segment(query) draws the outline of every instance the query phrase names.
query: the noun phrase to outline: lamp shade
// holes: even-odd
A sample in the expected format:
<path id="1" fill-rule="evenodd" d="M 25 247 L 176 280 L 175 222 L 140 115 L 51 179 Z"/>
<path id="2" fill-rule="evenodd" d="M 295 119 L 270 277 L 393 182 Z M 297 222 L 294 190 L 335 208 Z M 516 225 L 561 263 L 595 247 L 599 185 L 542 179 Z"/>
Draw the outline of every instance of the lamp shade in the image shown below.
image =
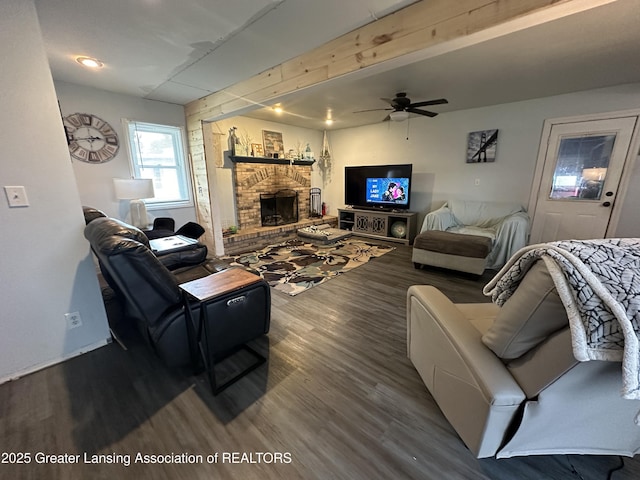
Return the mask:
<path id="1" fill-rule="evenodd" d="M 115 190 L 115 195 L 117 199 L 125 200 L 151 198 L 155 196 L 152 179 L 123 179 L 115 178 L 113 179 Z"/>
<path id="2" fill-rule="evenodd" d="M 400 111 L 394 111 L 389 114 L 390 119 L 393 121 L 403 121 L 409 118 L 409 113 L 406 111 L 402 110 Z"/>

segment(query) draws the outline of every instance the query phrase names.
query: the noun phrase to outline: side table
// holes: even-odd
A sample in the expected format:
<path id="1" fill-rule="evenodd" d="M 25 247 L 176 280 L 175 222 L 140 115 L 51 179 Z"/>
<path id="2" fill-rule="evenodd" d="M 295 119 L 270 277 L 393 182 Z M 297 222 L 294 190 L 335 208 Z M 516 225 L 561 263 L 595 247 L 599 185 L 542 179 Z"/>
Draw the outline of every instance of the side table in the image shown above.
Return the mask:
<path id="1" fill-rule="evenodd" d="M 262 278 L 243 269 L 234 267 L 179 285 L 184 295 L 188 339 L 193 368 L 197 371 L 200 355 L 204 358 L 204 366 L 209 378 L 214 396 L 267 361 L 266 358 L 248 346 L 247 342 L 268 332 L 270 320 L 270 294 L 269 285 Z M 220 385 L 216 379 L 215 364 L 235 353 L 241 349 L 248 352 L 257 360 L 240 372 Z M 197 322 L 193 319 L 191 300 L 198 301 L 198 315 Z"/>

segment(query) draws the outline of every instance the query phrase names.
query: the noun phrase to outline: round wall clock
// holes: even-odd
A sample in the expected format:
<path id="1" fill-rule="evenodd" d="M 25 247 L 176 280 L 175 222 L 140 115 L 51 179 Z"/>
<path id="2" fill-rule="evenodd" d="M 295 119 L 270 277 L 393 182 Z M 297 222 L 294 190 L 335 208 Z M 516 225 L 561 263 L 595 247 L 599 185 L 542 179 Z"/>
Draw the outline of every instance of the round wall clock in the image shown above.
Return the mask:
<path id="1" fill-rule="evenodd" d="M 79 113 L 75 113 L 63 118 L 70 153 L 73 158 L 89 163 L 104 163 L 114 158 L 119 149 L 119 142 L 117 134 L 107 122 L 92 114 Z"/>

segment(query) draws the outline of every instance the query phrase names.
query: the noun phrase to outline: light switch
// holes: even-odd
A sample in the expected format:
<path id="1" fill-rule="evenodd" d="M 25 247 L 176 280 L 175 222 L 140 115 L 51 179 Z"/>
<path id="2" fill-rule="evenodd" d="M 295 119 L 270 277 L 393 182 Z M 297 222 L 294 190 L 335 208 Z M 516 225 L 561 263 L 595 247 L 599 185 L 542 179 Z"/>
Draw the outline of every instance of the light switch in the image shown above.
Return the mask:
<path id="1" fill-rule="evenodd" d="M 24 186 L 6 186 L 4 187 L 10 207 L 28 207 L 29 203 Z"/>

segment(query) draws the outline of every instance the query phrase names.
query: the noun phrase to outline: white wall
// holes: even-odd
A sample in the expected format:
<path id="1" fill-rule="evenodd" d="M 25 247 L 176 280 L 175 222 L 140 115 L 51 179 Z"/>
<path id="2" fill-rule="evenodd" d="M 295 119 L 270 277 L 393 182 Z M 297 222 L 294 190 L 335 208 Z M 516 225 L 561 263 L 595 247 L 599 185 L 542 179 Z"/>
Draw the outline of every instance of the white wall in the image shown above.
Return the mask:
<path id="1" fill-rule="evenodd" d="M 77 112 L 94 114 L 106 121 L 115 129 L 120 140 L 120 148 L 115 158 L 103 164 L 90 164 L 73 159 L 72 163 L 82 204 L 98 208 L 109 215 L 130 222 L 128 201 L 116 200 L 112 178 L 131 178 L 126 143 L 127 139 L 122 121 L 123 118 L 145 122 L 185 127 L 185 118 L 183 106 L 102 91 L 98 89 L 62 82 L 55 82 L 55 87 L 62 114 L 66 116 Z M 176 220 L 176 229 L 188 221 L 195 221 L 195 207 L 164 209 L 154 209 L 150 206 L 148 214 L 159 217 L 171 217 Z"/>
<path id="2" fill-rule="evenodd" d="M 264 130 L 280 132 L 282 135 L 285 153 L 291 149 L 296 150 L 297 143 L 305 148 L 308 143 L 316 159 L 319 159 L 323 138 L 323 132 L 316 130 L 299 127 L 239 116 L 224 120 L 213 122 L 211 126 L 213 133 L 223 133 L 223 145 L 228 149 L 228 132 L 233 126 L 237 127 L 237 136 L 243 136 L 247 135 L 251 137 L 251 143 L 263 144 L 262 131 Z M 222 228 L 237 224 L 232 179 L 232 172 L 233 164 L 226 155 L 224 167 L 217 169 L 217 185 Z M 322 188 L 320 175 L 317 166 L 312 166 L 312 187 L 318 187 Z"/>
<path id="3" fill-rule="evenodd" d="M 325 186 L 325 195 L 333 215 L 336 209 L 344 205 L 344 165 L 400 163 L 413 163 L 413 177 L 411 209 L 420 213 L 419 222 L 429 210 L 439 207 L 450 197 L 519 202 L 527 208 L 536 162 L 544 119 L 640 108 L 640 84 L 630 84 L 611 88 L 601 89 L 442 114 L 434 118 L 412 118 L 407 122 L 382 122 L 378 124 L 329 132 L 329 141 L 334 161 L 334 169 L 331 183 Z M 496 162 L 492 163 L 472 164 L 465 163 L 468 132 L 499 128 Z M 618 235 L 640 236 L 640 227 L 632 214 L 639 206 L 636 183 L 632 181 L 619 225 Z M 638 179 L 640 164 L 636 164 L 632 177 Z"/>
<path id="4" fill-rule="evenodd" d="M 70 160 L 59 110 L 33 0 L 3 0 L 0 4 L 0 116 L 0 176 L 3 185 L 25 185 L 30 207 L 10 208 L 3 191 L 0 200 L 0 285 L 1 318 L 0 325 L 0 382 L 9 379 L 105 344 L 110 335 L 88 243 L 83 237 L 84 222 L 80 200 Z M 67 331 L 64 313 L 78 311 L 84 326 Z"/>
<path id="5" fill-rule="evenodd" d="M 615 234 L 616 237 L 640 237 L 640 221 L 638 221 L 638 210 L 640 207 L 640 155 L 636 159 L 636 164 L 629 179 L 629 186 L 625 200 L 621 210 L 620 219 L 617 226 Z"/>

